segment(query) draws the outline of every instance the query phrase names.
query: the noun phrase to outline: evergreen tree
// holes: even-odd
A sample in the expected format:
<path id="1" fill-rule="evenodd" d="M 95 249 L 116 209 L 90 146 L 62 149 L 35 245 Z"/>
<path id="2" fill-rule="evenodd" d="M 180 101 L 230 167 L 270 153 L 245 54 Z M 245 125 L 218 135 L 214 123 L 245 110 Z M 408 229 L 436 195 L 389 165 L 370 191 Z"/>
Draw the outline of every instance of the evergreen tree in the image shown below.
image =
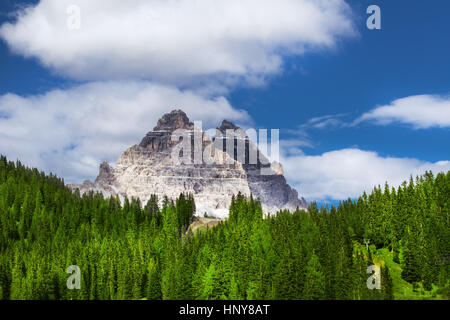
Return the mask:
<path id="1" fill-rule="evenodd" d="M 303 298 L 309 300 L 315 300 L 324 299 L 325 295 L 325 277 L 318 257 L 313 253 L 306 267 L 306 280 L 303 291 Z"/>

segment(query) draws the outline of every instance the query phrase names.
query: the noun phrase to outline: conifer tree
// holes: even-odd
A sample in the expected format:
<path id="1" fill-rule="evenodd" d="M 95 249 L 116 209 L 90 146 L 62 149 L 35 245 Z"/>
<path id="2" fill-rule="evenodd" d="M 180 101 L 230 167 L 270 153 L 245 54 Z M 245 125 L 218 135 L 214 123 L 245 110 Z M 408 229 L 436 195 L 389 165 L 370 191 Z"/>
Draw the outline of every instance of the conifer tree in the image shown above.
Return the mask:
<path id="1" fill-rule="evenodd" d="M 317 300 L 325 298 L 325 277 L 318 257 L 313 253 L 306 267 L 306 280 L 303 291 L 303 299 L 310 300 Z"/>

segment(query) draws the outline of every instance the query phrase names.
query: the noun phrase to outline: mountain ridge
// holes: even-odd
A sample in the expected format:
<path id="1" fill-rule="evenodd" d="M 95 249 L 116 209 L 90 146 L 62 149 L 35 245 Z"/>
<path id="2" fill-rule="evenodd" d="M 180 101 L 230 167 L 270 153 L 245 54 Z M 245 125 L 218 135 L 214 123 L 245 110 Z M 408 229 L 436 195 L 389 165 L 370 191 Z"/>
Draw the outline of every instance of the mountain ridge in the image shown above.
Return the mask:
<path id="1" fill-rule="evenodd" d="M 80 185 L 68 185 L 73 189 L 79 189 L 81 193 L 97 190 L 106 196 L 135 197 L 145 203 L 152 193 L 158 195 L 161 201 L 164 195 L 174 199 L 181 193 L 193 193 L 197 206 L 197 215 L 207 215 L 219 218 L 227 218 L 232 195 L 240 193 L 247 196 L 251 195 L 260 199 L 264 212 L 273 213 L 283 209 L 293 210 L 308 208 L 305 199 L 299 199 L 297 191 L 289 186 L 284 177 L 281 165 L 277 163 L 270 163 L 240 128 L 230 121 L 223 120 L 214 138 L 210 138 L 206 132 L 198 130 L 182 110 L 178 109 L 162 116 L 152 131 L 148 132 L 139 144 L 127 148 L 122 154 L 114 168 L 106 162 L 100 163 L 99 174 L 94 182 L 86 181 Z M 215 159 L 221 159 L 218 163 L 206 163 L 206 161 L 189 163 L 175 164 L 172 158 L 179 146 L 179 140 L 173 138 L 173 134 L 181 132 L 190 138 L 195 151 L 194 134 L 201 134 L 201 147 L 202 157 L 207 151 Z M 231 149 L 228 141 L 230 129 L 238 133 L 232 136 Z M 243 144 L 245 151 L 239 156 L 239 143 Z M 250 162 L 251 152 L 256 152 L 256 161 Z M 189 160 L 189 154 L 185 157 Z M 266 174 L 261 174 L 265 170 Z"/>

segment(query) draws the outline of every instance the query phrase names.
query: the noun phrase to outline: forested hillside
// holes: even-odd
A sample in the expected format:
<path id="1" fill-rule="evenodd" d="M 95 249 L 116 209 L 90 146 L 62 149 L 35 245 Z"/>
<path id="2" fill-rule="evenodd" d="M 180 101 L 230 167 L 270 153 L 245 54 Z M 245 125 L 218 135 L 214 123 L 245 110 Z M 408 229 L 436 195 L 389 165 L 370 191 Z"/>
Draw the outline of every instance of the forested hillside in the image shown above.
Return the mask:
<path id="1" fill-rule="evenodd" d="M 26 168 L 19 163 L 8 162 L 3 156 L 0 160 L 0 298 L 5 299 L 328 299 L 399 299 L 450 298 L 450 272 L 449 261 L 450 237 L 449 219 L 450 201 L 450 173 L 434 175 L 430 172 L 397 188 L 375 188 L 370 195 L 363 194 L 357 201 L 345 200 L 338 208 L 320 209 L 312 202 L 308 211 L 284 212 L 265 218 L 258 200 L 237 195 L 232 202 L 229 219 L 212 228 L 192 233 L 188 228 L 196 208 L 192 195 L 181 195 L 175 202 L 166 198 L 161 209 L 154 195 L 144 206 L 137 199 L 125 199 L 122 205 L 118 198 L 104 199 L 102 195 L 92 193 L 81 196 L 78 192 L 72 193 L 59 178 Z M 368 278 L 367 267 L 374 264 L 381 266 L 381 289 L 368 290 L 366 283 Z M 68 290 L 66 283 L 69 276 L 65 271 L 72 264 L 81 268 L 81 289 Z M 369 240 L 368 251 L 364 239 Z"/>

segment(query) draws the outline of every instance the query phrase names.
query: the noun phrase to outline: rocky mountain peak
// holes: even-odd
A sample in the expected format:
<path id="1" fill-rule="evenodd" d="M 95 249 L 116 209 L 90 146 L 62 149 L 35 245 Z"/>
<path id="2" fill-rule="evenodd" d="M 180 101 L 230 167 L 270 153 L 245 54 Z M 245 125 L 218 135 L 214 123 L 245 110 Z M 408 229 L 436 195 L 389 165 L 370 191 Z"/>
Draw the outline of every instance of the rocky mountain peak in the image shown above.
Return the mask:
<path id="1" fill-rule="evenodd" d="M 154 127 L 153 131 L 168 131 L 172 132 L 178 129 L 193 129 L 193 123 L 189 119 L 186 114 L 186 113 L 181 110 L 173 110 L 173 111 L 162 116 L 162 118 L 158 120 L 156 128 Z"/>
<path id="2" fill-rule="evenodd" d="M 158 120 L 157 124 L 152 131 L 147 134 L 142 140 L 139 146 L 146 149 L 150 151 L 162 151 L 167 150 L 174 144 L 171 140 L 171 135 L 175 130 L 180 129 L 193 130 L 194 126 L 187 116 L 186 113 L 181 110 L 173 110 L 172 112 L 165 114 Z"/>
<path id="3" fill-rule="evenodd" d="M 104 161 L 100 164 L 99 173 L 99 174 L 96 180 L 96 183 L 112 183 L 114 180 L 113 168 L 105 161 Z"/>
<path id="4" fill-rule="evenodd" d="M 236 125 L 229 121 L 223 120 L 218 130 L 222 132 L 213 139 L 219 143 L 204 143 L 202 153 L 210 147 L 209 153 L 213 152 L 217 159 L 231 159 L 231 162 L 212 162 L 173 164 L 172 153 L 178 142 L 171 139 L 173 132 L 177 129 L 193 130 L 194 126 L 184 112 L 178 109 L 166 114 L 159 119 L 153 131 L 147 133 L 139 145 L 132 146 L 123 152 L 114 168 L 104 161 L 100 166 L 99 174 L 94 183 L 87 181 L 81 185 L 73 185 L 72 189 L 79 188 L 81 192 L 100 191 L 106 196 L 133 197 L 139 198 L 144 204 L 154 193 L 161 200 L 165 196 L 174 199 L 181 193 L 193 193 L 196 203 L 197 215 L 203 216 L 205 212 L 211 216 L 222 218 L 228 217 L 228 209 L 233 195 L 240 193 L 248 196 L 252 195 L 260 199 L 264 211 L 274 213 L 282 209 L 287 209 L 293 211 L 299 208 L 307 208 L 307 203 L 303 198 L 299 199 L 297 191 L 291 188 L 285 180 L 282 166 L 277 163 L 270 163 L 244 133 L 238 134 L 233 133 L 233 142 L 229 151 L 223 140 L 230 141 L 227 130 L 233 130 L 240 131 Z M 244 140 L 245 152 L 245 158 L 238 157 L 238 140 Z M 250 150 L 256 150 L 258 157 L 257 163 L 250 163 Z"/>
<path id="5" fill-rule="evenodd" d="M 233 123 L 227 120 L 223 120 L 221 126 L 218 128 L 221 132 L 225 133 L 227 129 L 228 130 L 230 129 L 235 130 L 240 128 Z"/>

